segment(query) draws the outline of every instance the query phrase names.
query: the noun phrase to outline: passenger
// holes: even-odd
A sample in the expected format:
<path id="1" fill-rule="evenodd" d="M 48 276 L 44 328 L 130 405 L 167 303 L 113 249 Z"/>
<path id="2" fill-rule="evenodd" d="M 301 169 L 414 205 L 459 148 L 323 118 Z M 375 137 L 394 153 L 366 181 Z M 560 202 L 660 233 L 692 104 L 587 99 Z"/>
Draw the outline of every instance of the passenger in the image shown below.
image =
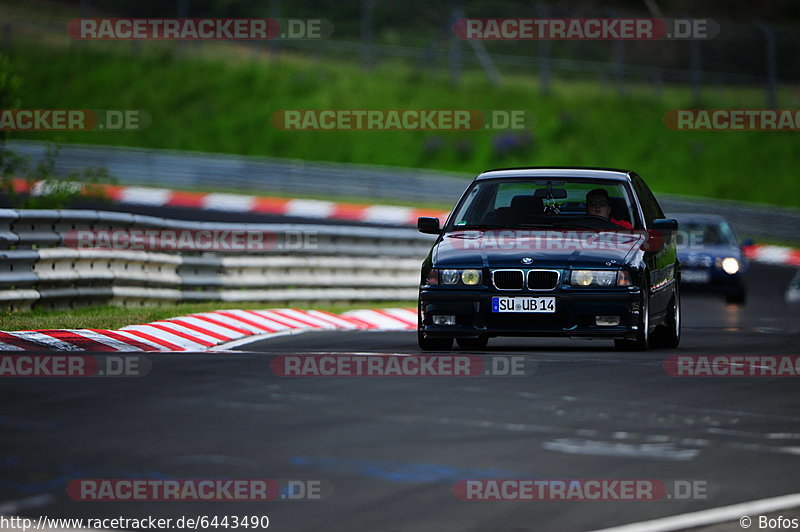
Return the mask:
<path id="1" fill-rule="evenodd" d="M 586 198 L 586 214 L 598 216 L 606 219 L 615 224 L 627 229 L 632 229 L 632 224 L 623 220 L 617 220 L 611 217 L 611 208 L 608 193 L 604 188 L 594 189 L 587 193 Z"/>

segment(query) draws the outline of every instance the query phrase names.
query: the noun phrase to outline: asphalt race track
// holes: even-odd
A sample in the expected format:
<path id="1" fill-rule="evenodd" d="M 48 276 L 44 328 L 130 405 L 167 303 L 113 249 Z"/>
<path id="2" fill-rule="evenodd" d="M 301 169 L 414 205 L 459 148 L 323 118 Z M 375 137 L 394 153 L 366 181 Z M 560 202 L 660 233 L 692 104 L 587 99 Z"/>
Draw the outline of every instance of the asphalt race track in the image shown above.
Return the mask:
<path id="1" fill-rule="evenodd" d="M 607 341 L 494 339 L 486 354 L 525 356 L 526 377 L 422 378 L 283 378 L 270 373 L 270 361 L 275 354 L 376 352 L 418 354 L 414 332 L 319 332 L 276 338 L 239 347 L 240 352 L 149 355 L 153 370 L 143 378 L 93 379 L 5 379 L 0 388 L 0 499 L 7 501 L 0 513 L 56 517 L 171 517 L 207 515 L 268 515 L 273 530 L 398 531 L 553 531 L 590 530 L 800 491 L 800 380 L 789 378 L 675 378 L 664 372 L 663 361 L 671 354 L 800 355 L 800 308 L 785 305 L 782 295 L 794 271 L 788 268 L 755 266 L 751 273 L 749 305 L 739 308 L 712 297 L 684 295 L 684 337 L 680 350 L 619 353 Z M 66 496 L 65 485 L 75 478 L 261 478 L 325 480 L 329 496 L 322 501 L 216 502 L 75 502 Z M 463 502 L 453 496 L 454 482 L 472 478 L 587 479 L 647 479 L 704 481 L 708 487 L 706 500 Z M 736 522 L 726 529 L 742 530 Z"/>

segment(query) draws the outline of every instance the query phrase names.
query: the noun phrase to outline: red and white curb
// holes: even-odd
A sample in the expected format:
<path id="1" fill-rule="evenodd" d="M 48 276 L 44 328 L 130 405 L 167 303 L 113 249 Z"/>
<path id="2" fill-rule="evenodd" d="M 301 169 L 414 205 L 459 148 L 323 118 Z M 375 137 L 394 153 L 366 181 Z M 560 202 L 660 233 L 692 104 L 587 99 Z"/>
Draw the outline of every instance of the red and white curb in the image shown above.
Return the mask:
<path id="1" fill-rule="evenodd" d="M 770 264 L 794 266 L 800 266 L 800 250 L 782 246 L 764 245 L 754 245 L 744 247 L 745 254 L 748 259 L 759 263 Z"/>
<path id="2" fill-rule="evenodd" d="M 317 310 L 302 310 L 286 308 L 266 310 L 224 310 L 177 317 L 140 325 L 127 326 L 117 330 L 93 329 L 68 329 L 0 332 L 0 351 L 91 351 L 108 352 L 205 351 L 235 342 L 243 343 L 256 337 L 265 338 L 315 330 L 416 330 L 417 318 L 416 310 L 407 308 L 361 309 L 338 314 Z"/>
<path id="3" fill-rule="evenodd" d="M 192 208 L 241 213 L 256 213 L 316 219 L 331 219 L 386 224 L 395 224 L 416 226 L 417 218 L 422 216 L 437 217 L 443 221 L 449 213 L 431 209 L 420 209 L 409 207 L 374 204 L 356 204 L 306 199 L 297 199 L 224 193 L 206 193 L 182 191 L 151 187 L 103 185 L 93 185 L 94 189 L 101 189 L 109 199 L 117 203 L 140 205 L 151 207 L 173 207 Z M 29 193 L 33 195 L 41 194 L 46 188 L 46 182 L 37 182 L 31 185 L 22 179 L 13 179 L 16 192 L 20 194 Z"/>

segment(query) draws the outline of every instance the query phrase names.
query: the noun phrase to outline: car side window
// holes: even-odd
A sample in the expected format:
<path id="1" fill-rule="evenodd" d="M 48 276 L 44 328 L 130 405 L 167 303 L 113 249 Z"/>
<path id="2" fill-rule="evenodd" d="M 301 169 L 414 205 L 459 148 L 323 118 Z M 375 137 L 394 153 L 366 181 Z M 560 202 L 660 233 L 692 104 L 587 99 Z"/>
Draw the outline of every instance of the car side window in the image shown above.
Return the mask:
<path id="1" fill-rule="evenodd" d="M 643 180 L 637 175 L 633 175 L 633 184 L 642 205 L 642 209 L 644 213 L 648 227 L 651 226 L 654 219 L 660 219 L 666 217 L 652 192 Z"/>
<path id="2" fill-rule="evenodd" d="M 655 218 L 664 219 L 665 215 L 658 202 L 656 198 L 652 192 L 646 184 L 644 184 L 645 191 L 648 196 L 653 208 L 653 213 Z"/>
<path id="3" fill-rule="evenodd" d="M 645 222 L 648 227 L 652 226 L 653 216 L 650 203 L 641 185 L 641 180 L 634 176 L 632 183 L 634 190 L 636 194 L 645 218 Z"/>

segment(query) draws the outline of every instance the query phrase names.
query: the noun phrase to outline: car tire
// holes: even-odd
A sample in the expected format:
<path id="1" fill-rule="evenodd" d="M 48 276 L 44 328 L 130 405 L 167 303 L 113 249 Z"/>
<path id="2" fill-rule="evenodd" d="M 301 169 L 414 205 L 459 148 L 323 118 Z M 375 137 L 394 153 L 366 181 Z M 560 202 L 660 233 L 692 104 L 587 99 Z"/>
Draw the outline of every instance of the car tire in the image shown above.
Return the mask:
<path id="1" fill-rule="evenodd" d="M 649 332 L 649 295 L 645 292 L 642 297 L 642 301 L 640 307 L 640 312 L 635 339 L 614 339 L 615 349 L 623 351 L 643 351 L 648 349 L 650 337 Z"/>
<path id="2" fill-rule="evenodd" d="M 742 289 L 732 295 L 728 295 L 726 299 L 727 303 L 741 305 L 745 304 L 746 300 L 746 293 L 745 289 Z"/>
<path id="3" fill-rule="evenodd" d="M 664 323 L 658 326 L 653 332 L 650 338 L 650 346 L 654 348 L 677 348 L 680 342 L 681 330 L 681 313 L 680 294 L 677 284 L 673 296 L 667 311 L 667 316 Z"/>
<path id="4" fill-rule="evenodd" d="M 488 336 L 483 335 L 477 338 L 456 338 L 456 342 L 459 347 L 466 349 L 476 349 L 485 348 L 488 344 Z"/>
<path id="5" fill-rule="evenodd" d="M 421 311 L 421 305 L 418 311 L 418 323 L 417 328 L 418 346 L 424 351 L 443 351 L 452 349 L 453 338 L 427 338 L 422 330 Z"/>
<path id="6" fill-rule="evenodd" d="M 418 331 L 418 346 L 424 351 L 443 351 L 451 349 L 453 342 L 453 338 L 425 338 L 423 331 Z"/>

